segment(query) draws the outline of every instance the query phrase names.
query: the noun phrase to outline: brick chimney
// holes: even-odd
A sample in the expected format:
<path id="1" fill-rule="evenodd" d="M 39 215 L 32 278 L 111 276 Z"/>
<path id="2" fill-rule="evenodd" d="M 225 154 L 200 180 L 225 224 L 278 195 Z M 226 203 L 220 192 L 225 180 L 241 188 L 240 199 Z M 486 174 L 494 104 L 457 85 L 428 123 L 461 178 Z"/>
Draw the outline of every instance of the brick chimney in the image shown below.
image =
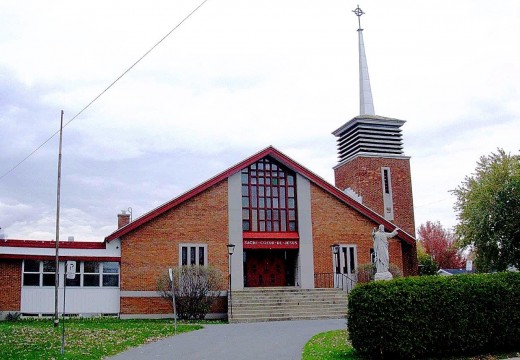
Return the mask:
<path id="1" fill-rule="evenodd" d="M 129 224 L 130 222 L 130 214 L 128 213 L 124 210 L 123 209 L 119 215 L 118 213 L 118 229 Z"/>

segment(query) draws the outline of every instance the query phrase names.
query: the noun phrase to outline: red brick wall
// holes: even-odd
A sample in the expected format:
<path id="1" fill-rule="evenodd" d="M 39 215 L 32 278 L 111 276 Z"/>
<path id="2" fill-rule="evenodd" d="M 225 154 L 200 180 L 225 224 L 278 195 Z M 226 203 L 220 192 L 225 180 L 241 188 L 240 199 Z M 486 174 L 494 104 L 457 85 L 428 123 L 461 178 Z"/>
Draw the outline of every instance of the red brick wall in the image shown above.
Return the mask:
<path id="1" fill-rule="evenodd" d="M 125 297 L 121 299 L 121 309 L 120 307 L 121 314 L 129 315 L 136 314 L 172 314 L 173 310 L 172 303 L 170 300 L 162 298 L 138 297 Z M 223 297 L 218 297 L 210 308 L 210 313 L 227 313 L 227 297 Z"/>
<path id="2" fill-rule="evenodd" d="M 21 301 L 21 275 L 22 261 L 18 260 L 0 259 L 0 311 L 20 311 Z"/>
<path id="3" fill-rule="evenodd" d="M 343 190 L 349 187 L 362 197 L 363 204 L 367 206 L 379 214 L 384 214 L 381 171 L 381 167 L 389 167 L 391 174 L 392 191 L 394 210 L 394 223 L 411 235 L 415 237 L 415 228 L 413 206 L 413 198 L 411 180 L 410 163 L 408 159 L 379 158 L 369 157 L 358 157 L 343 165 L 335 170 L 335 183 L 337 187 Z"/>
<path id="4" fill-rule="evenodd" d="M 121 314 L 170 314 L 173 312 L 172 308 L 172 304 L 169 300 L 162 298 L 138 297 L 122 297 L 120 304 L 120 310 Z"/>
<path id="5" fill-rule="evenodd" d="M 311 183 L 311 193 L 312 227 L 314 243 L 314 265 L 315 273 L 330 273 L 333 268 L 331 250 L 330 246 L 335 243 L 342 244 L 353 244 L 357 245 L 357 255 L 358 265 L 370 263 L 370 249 L 373 248 L 373 240 L 371 234 L 373 229 L 377 224 L 367 219 L 363 216 L 331 195 Z M 403 265 L 400 240 L 391 240 L 389 248 L 390 256 L 390 262 L 395 264 L 402 269 Z"/>
<path id="6" fill-rule="evenodd" d="M 121 291 L 156 291 L 157 279 L 162 274 L 167 274 L 167 268 L 179 265 L 179 243 L 188 243 L 207 244 L 208 250 L 208 263 L 221 271 L 224 279 L 226 279 L 228 264 L 227 246 L 228 240 L 228 190 L 226 179 L 191 199 L 168 211 L 126 235 L 122 238 L 121 253 Z M 166 309 L 160 306 L 157 298 L 121 298 L 121 313 L 156 313 L 171 312 L 171 307 Z"/>

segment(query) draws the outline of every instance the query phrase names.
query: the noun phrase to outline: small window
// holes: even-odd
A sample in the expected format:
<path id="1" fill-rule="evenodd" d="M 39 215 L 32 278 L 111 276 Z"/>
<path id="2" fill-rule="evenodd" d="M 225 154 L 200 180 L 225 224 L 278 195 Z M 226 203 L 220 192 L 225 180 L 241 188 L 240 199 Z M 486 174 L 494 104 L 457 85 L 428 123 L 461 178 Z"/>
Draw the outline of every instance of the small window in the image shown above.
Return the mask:
<path id="1" fill-rule="evenodd" d="M 115 262 L 103 262 L 102 265 L 103 269 L 103 273 L 102 286 L 105 287 L 118 287 L 119 285 L 119 263 Z"/>
<path id="2" fill-rule="evenodd" d="M 91 287 L 100 286 L 100 274 L 99 263 L 97 262 L 84 262 L 83 285 L 83 286 L 87 287 Z"/>
<path id="3" fill-rule="evenodd" d="M 184 266 L 188 264 L 187 256 L 188 252 L 188 248 L 186 247 L 182 247 L 181 254 L 181 266 Z"/>
<path id="4" fill-rule="evenodd" d="M 38 272 L 39 274 L 40 268 L 40 263 L 39 261 L 31 260 L 25 260 L 24 263 L 24 272 Z"/>
<path id="5" fill-rule="evenodd" d="M 207 266 L 207 245 L 203 244 L 180 244 L 180 254 L 179 265 L 181 266 L 194 265 Z M 243 223 L 244 228 L 250 224 L 245 221 Z"/>
<path id="6" fill-rule="evenodd" d="M 55 261 L 43 261 L 43 274 L 42 285 L 45 286 L 55 286 L 56 276 L 55 272 L 56 268 L 56 264 Z"/>
<path id="7" fill-rule="evenodd" d="M 190 247 L 190 265 L 196 265 L 196 247 L 192 247 L 194 246 Z"/>
<path id="8" fill-rule="evenodd" d="M 23 286 L 40 286 L 40 261 L 28 260 L 24 260 L 23 281 Z"/>
<path id="9" fill-rule="evenodd" d="M 384 169 L 383 171 L 383 175 L 384 191 L 386 194 L 390 194 L 389 177 L 389 171 L 388 169 Z"/>
<path id="10" fill-rule="evenodd" d="M 66 279 L 66 286 L 69 287 L 77 287 L 81 286 L 81 275 L 80 273 L 76 273 L 76 275 L 74 279 Z"/>

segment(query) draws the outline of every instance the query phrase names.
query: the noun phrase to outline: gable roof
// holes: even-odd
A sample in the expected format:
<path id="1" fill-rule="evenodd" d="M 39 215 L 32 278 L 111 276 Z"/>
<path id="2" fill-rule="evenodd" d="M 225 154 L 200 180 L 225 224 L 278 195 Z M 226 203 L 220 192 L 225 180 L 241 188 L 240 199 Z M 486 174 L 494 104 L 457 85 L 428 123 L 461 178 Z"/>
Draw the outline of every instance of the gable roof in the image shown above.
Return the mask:
<path id="1" fill-rule="evenodd" d="M 396 226 L 364 205 L 351 198 L 338 188 L 333 185 L 287 156 L 272 146 L 269 146 L 263 150 L 249 157 L 179 196 L 163 204 L 122 227 L 106 237 L 105 240 L 110 241 L 125 235 L 135 229 L 171 209 L 203 192 L 207 189 L 263 158 L 269 156 L 293 171 L 300 174 L 319 187 L 332 195 L 342 202 L 348 205 L 369 219 L 379 224 L 383 224 L 386 229 L 394 229 Z M 403 230 L 399 229 L 397 237 L 410 244 L 415 244 L 415 238 Z"/>

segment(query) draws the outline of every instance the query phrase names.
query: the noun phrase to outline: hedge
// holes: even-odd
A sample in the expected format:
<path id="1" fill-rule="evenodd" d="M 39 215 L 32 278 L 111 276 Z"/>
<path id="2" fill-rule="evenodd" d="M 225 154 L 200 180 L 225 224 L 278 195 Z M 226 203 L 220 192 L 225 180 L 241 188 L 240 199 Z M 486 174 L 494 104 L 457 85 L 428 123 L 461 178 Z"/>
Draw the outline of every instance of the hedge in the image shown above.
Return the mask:
<path id="1" fill-rule="evenodd" d="M 520 273 L 498 273 L 492 274 L 417 277 L 375 282 L 356 286 L 349 295 L 348 308 L 348 331 L 353 347 L 362 355 L 372 358 L 383 358 L 387 359 L 402 358 L 410 359 L 431 356 L 441 356 L 468 355 L 499 351 L 520 350 Z"/>

